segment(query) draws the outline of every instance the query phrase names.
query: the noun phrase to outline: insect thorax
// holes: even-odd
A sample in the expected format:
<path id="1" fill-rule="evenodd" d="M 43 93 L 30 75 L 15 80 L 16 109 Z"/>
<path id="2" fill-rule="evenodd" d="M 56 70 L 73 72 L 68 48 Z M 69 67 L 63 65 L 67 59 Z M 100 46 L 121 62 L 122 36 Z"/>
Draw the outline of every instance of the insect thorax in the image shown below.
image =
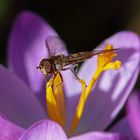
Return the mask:
<path id="1" fill-rule="evenodd" d="M 54 70 L 57 71 L 61 70 L 61 68 L 62 70 L 64 66 L 63 61 L 65 57 L 64 55 L 56 55 L 58 56 L 54 56 L 50 57 L 51 62 L 52 60 Z"/>

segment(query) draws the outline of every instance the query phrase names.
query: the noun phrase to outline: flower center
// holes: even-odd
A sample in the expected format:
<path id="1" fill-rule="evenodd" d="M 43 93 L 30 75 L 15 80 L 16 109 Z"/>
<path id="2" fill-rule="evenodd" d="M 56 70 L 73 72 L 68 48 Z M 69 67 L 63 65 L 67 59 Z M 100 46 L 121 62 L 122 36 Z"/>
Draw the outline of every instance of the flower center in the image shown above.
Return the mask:
<path id="1" fill-rule="evenodd" d="M 100 54 L 98 55 L 97 64 L 97 68 L 91 79 L 87 87 L 83 79 L 79 80 L 82 86 L 82 91 L 74 116 L 72 120 L 71 125 L 68 131 L 68 134 L 71 135 L 73 134 L 77 127 L 82 116 L 84 109 L 85 104 L 88 97 L 95 83 L 102 73 L 104 71 L 110 69 L 119 69 L 121 66 L 121 61 L 117 60 L 116 61 L 112 61 L 115 56 L 117 56 L 117 55 L 113 50 L 102 54 Z M 64 98 L 64 94 L 62 84 L 62 80 L 61 75 L 60 73 L 56 73 L 56 75 L 47 82 L 46 87 L 46 101 L 48 112 L 49 117 L 53 120 L 60 124 L 63 128 L 65 128 L 66 120 L 66 112 Z M 114 48 L 110 44 L 106 46 L 104 50 L 109 50 Z"/>

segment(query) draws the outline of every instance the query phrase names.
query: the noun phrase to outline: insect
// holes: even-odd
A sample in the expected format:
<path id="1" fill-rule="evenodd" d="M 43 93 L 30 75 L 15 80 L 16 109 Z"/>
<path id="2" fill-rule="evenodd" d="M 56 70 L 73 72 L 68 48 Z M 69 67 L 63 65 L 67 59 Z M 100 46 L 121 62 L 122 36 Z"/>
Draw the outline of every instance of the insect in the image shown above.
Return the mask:
<path id="1" fill-rule="evenodd" d="M 55 76 L 58 72 L 68 70 L 70 69 L 73 73 L 75 75 L 76 79 L 80 79 L 76 76 L 75 72 L 76 73 L 77 69 L 76 70 L 74 73 L 73 68 L 79 68 L 78 67 L 78 63 L 82 62 L 96 55 L 102 54 L 104 53 L 111 52 L 115 50 L 119 50 L 117 49 L 111 49 L 109 50 L 98 50 L 87 52 L 89 51 L 85 52 L 80 52 L 72 54 L 65 56 L 67 55 L 61 54 L 48 57 L 50 58 L 45 58 L 41 60 L 39 66 L 38 65 L 37 69 L 40 69 L 46 79 L 47 78 L 51 76 L 49 75 L 53 75 Z M 49 48 L 49 44 L 45 44 L 48 46 Z"/>

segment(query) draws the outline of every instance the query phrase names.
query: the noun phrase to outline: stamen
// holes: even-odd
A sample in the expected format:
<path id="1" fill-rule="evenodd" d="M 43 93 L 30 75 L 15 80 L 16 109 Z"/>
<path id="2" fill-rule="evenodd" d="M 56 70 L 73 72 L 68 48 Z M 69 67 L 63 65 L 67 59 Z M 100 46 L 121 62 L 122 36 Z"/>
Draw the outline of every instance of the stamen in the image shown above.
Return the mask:
<path id="1" fill-rule="evenodd" d="M 82 93 L 80 97 L 80 99 L 78 103 L 74 117 L 68 133 L 70 134 L 68 135 L 72 135 L 75 130 L 76 129 L 81 118 L 83 113 L 85 104 L 88 97 L 91 92 L 91 91 L 97 80 L 99 78 L 103 71 L 113 68 L 111 69 L 117 69 L 121 67 L 121 62 L 118 60 L 114 62 L 111 62 L 114 57 L 118 55 L 112 50 L 113 51 L 101 54 L 98 55 L 97 64 L 97 68 L 88 86 L 86 88 L 85 85 L 86 85 L 84 81 L 82 79 L 80 82 L 82 85 Z M 110 45 L 107 45 L 105 49 L 105 50 L 109 50 L 114 48 Z"/>
<path id="2" fill-rule="evenodd" d="M 63 81 L 62 81 L 60 73 L 57 73 L 55 77 L 50 79 L 47 83 L 46 86 L 46 101 L 48 112 L 48 114 L 50 118 L 58 123 L 64 128 L 66 122 L 65 107 L 64 102 L 64 98 L 62 84 Z"/>

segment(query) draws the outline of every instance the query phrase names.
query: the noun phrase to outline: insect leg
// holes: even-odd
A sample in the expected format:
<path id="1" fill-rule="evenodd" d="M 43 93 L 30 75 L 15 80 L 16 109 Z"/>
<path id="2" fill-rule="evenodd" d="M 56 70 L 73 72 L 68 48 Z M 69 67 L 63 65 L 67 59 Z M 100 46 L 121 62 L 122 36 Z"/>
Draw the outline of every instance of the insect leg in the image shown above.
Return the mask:
<path id="1" fill-rule="evenodd" d="M 76 80 L 80 81 L 80 78 L 76 75 L 74 70 L 72 68 L 69 70 L 71 70 L 73 74 L 76 79 Z"/>
<path id="2" fill-rule="evenodd" d="M 64 68 L 62 69 L 63 71 L 67 70 L 71 70 L 73 74 L 77 81 L 78 80 L 79 82 L 80 78 L 75 74 L 77 74 L 78 68 L 78 64 L 76 64 L 71 67 Z M 76 69 L 75 70 L 73 69 L 75 66 Z"/>
<path id="3" fill-rule="evenodd" d="M 61 69 L 61 70 L 65 71 L 66 70 L 71 70 L 71 71 L 73 74 L 75 79 L 80 83 L 82 83 L 80 81 L 81 79 L 77 76 L 76 72 L 77 73 L 78 68 L 78 64 L 75 64 L 74 67 L 76 67 L 76 70 L 74 71 L 73 67 L 69 67 Z M 86 84 L 86 83 L 85 82 L 85 84 Z M 87 85 L 86 86 L 87 88 Z"/>
<path id="4" fill-rule="evenodd" d="M 78 71 L 78 64 L 75 64 L 70 67 L 67 67 L 60 70 L 66 71 L 64 70 L 73 70 L 73 71 L 76 75 Z M 76 68 L 75 69 L 75 70 L 72 69 Z"/>
<path id="5" fill-rule="evenodd" d="M 70 67 L 66 67 L 68 68 L 63 68 L 62 71 L 70 70 L 72 68 Z"/>
<path id="6" fill-rule="evenodd" d="M 74 74 L 76 75 L 77 74 L 79 65 L 77 64 L 75 64 L 72 66 L 76 69 L 74 69 Z"/>
<path id="7" fill-rule="evenodd" d="M 78 68 L 78 64 L 74 64 L 76 65 L 73 65 L 73 67 L 69 67 L 61 69 L 64 71 L 67 70 L 71 70 L 71 71 L 73 74 L 75 78 L 79 83 L 80 79 L 77 75 Z M 73 69 L 75 66 L 75 70 Z M 86 86 L 87 86 L 87 85 L 86 84 Z"/>

